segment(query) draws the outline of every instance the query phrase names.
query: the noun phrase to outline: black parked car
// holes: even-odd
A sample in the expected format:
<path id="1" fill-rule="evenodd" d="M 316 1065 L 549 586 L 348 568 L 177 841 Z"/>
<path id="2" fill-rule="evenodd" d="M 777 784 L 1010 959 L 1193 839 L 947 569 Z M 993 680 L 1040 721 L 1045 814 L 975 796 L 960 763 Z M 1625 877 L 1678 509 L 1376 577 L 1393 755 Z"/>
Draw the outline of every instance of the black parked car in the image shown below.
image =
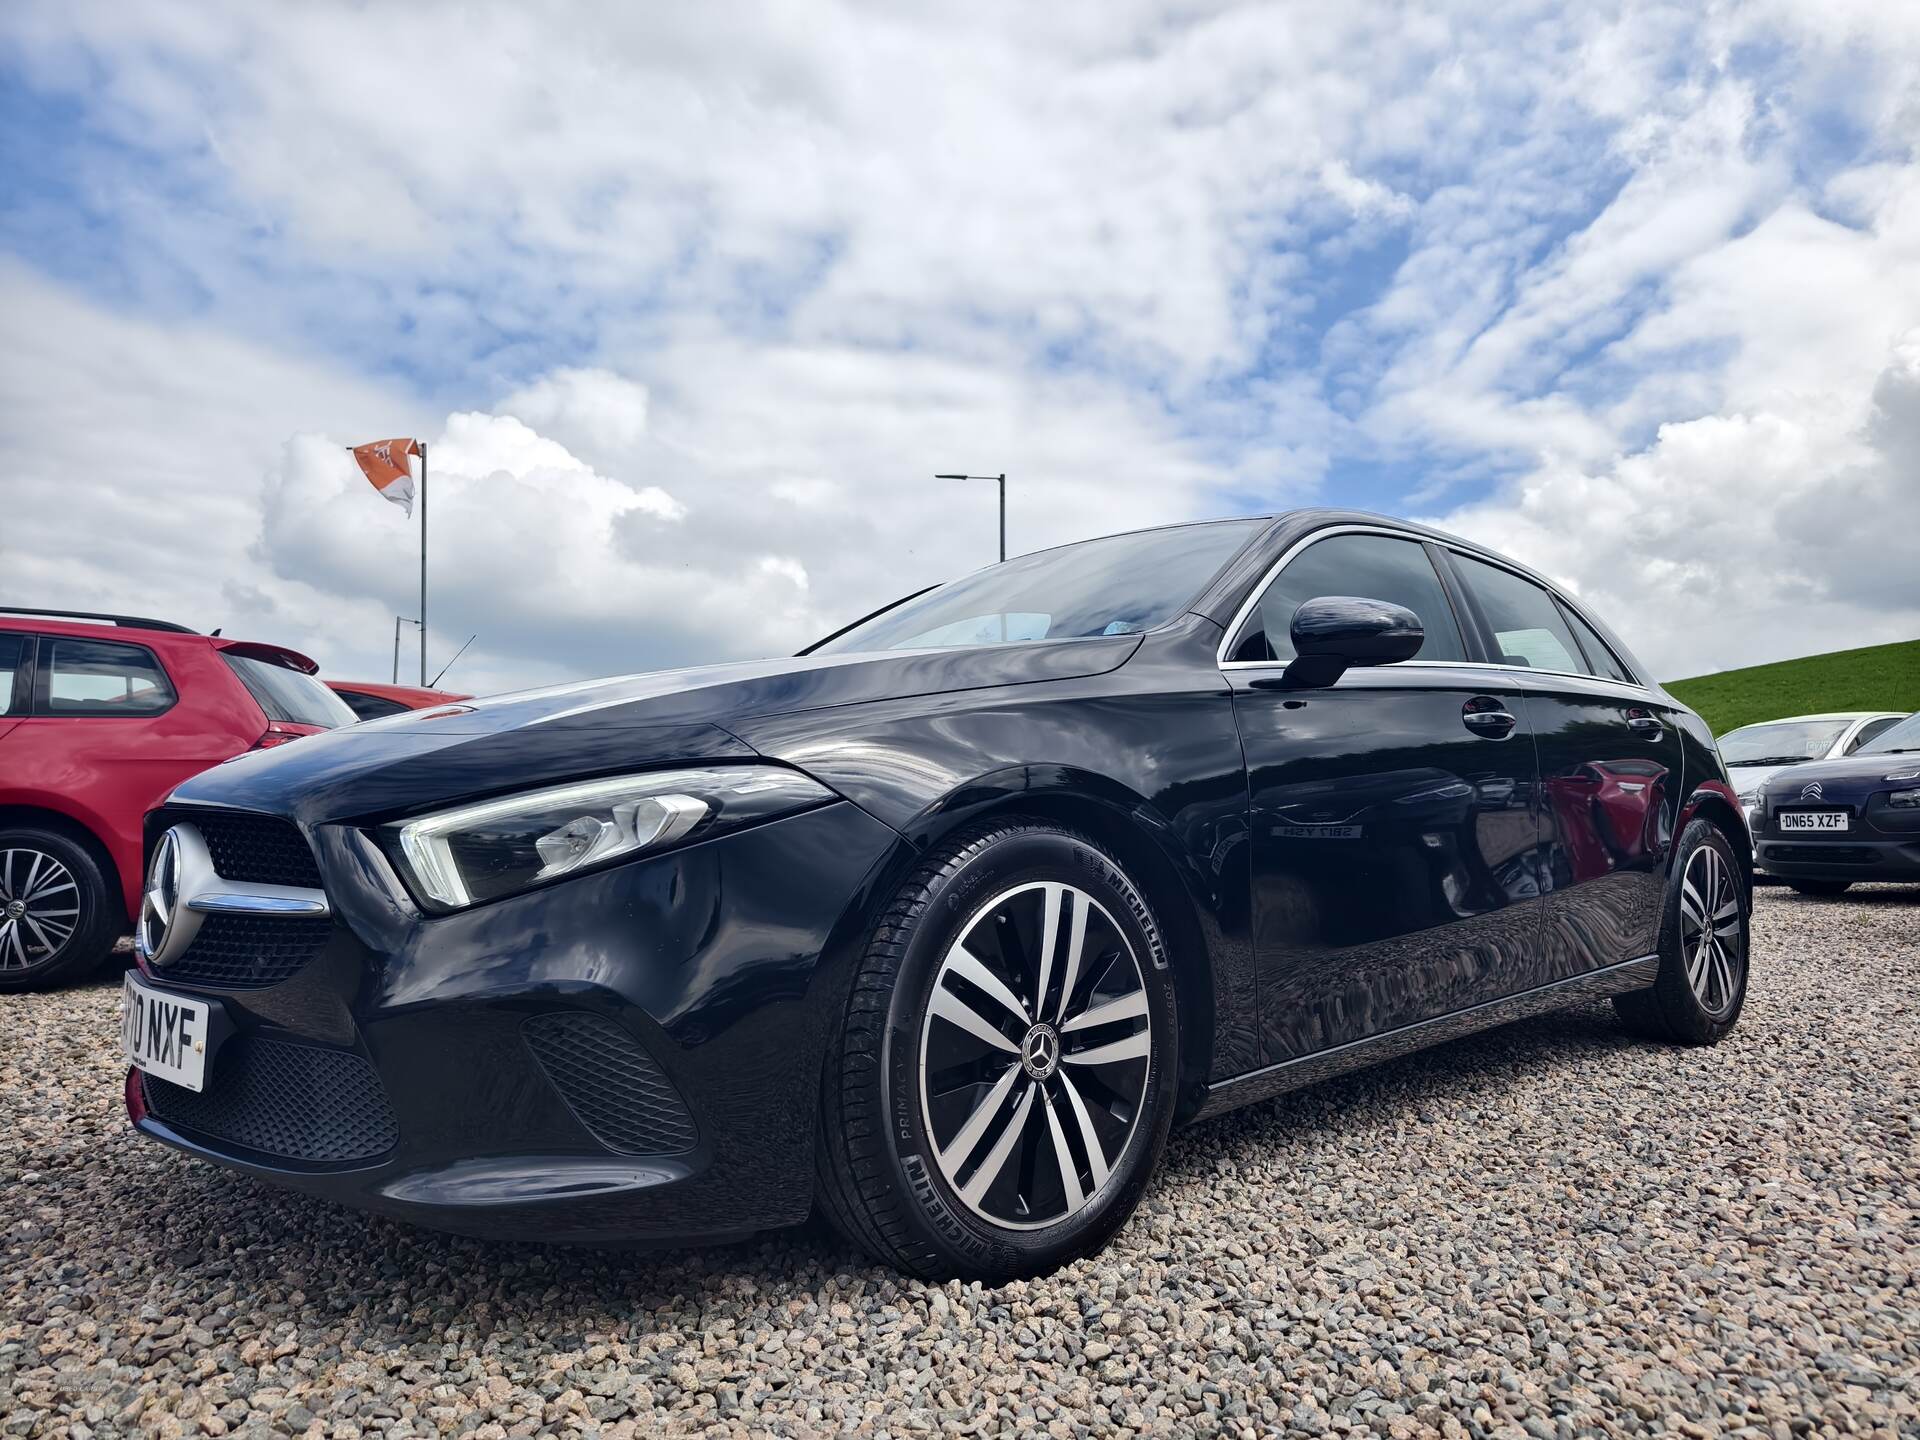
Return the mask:
<path id="1" fill-rule="evenodd" d="M 1920 713 L 1885 730 L 1846 758 L 1813 762 L 1778 772 L 1767 782 L 1752 813 L 1760 861 L 1770 873 L 1786 879 L 1797 892 L 1836 897 L 1857 881 L 1920 881 Z"/>
<path id="2" fill-rule="evenodd" d="M 815 1202 L 873 1254 L 919 1274 L 1003 1277 L 1042 1270 L 1101 1245 L 1137 1203 L 1172 1126 L 1443 1039 L 1590 996 L 1611 995 L 1632 1027 L 1666 1039 L 1713 1043 L 1736 1022 L 1746 988 L 1750 845 L 1708 729 L 1655 685 L 1599 623 L 1527 570 L 1452 537 L 1363 514 L 1312 511 L 1142 531 L 1031 554 L 894 604 L 791 659 L 644 675 L 427 709 L 239 759 L 186 783 L 149 819 L 150 876 L 124 1027 L 132 1121 L 149 1136 L 259 1176 L 450 1230 L 610 1243 L 734 1235 L 802 1220 Z"/>

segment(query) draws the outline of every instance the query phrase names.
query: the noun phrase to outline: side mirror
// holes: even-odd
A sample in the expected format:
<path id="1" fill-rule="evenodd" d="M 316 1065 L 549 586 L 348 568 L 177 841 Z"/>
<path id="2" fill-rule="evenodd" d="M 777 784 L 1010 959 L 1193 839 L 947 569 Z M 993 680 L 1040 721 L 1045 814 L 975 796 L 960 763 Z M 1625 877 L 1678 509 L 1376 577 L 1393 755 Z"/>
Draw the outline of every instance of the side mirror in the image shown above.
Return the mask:
<path id="1" fill-rule="evenodd" d="M 1386 665 L 1412 659 L 1424 642 L 1424 629 L 1417 615 L 1407 608 L 1374 599 L 1345 596 L 1319 596 L 1298 606 L 1289 627 L 1296 658 L 1282 675 L 1287 688 L 1323 688 L 1334 683 L 1349 667 Z"/>

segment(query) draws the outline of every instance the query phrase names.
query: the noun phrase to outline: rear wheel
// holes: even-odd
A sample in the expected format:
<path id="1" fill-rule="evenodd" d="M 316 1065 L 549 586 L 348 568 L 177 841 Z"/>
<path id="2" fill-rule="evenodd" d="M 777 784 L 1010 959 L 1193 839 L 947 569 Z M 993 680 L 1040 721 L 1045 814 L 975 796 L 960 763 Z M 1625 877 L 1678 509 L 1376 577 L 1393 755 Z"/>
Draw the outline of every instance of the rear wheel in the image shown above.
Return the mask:
<path id="1" fill-rule="evenodd" d="M 1143 897 L 1114 861 L 1089 840 L 1039 822 L 1009 820 L 963 837 L 932 856 L 905 884 L 877 926 L 852 991 L 847 1022 L 826 1074 L 818 1176 L 823 1206 L 847 1236 L 876 1257 L 924 1277 L 1000 1280 L 1041 1272 L 1096 1249 L 1123 1223 L 1142 1194 L 1170 1127 L 1176 1071 L 1174 990 L 1157 926 Z"/>
<path id="2" fill-rule="evenodd" d="M 1846 892 L 1853 882 L 1836 880 L 1792 880 L 1788 882 L 1796 892 L 1804 895 L 1829 898 L 1838 896 Z"/>
<path id="3" fill-rule="evenodd" d="M 1730 846 L 1719 829 L 1708 820 L 1695 819 L 1682 834 L 1678 862 L 1669 881 L 1667 904 L 1660 937 L 1660 967 L 1653 987 L 1614 998 L 1615 1008 L 1630 1027 L 1653 1038 L 1692 1044 L 1715 1044 L 1733 1029 L 1744 1003 L 1748 980 L 1749 894 Z"/>
<path id="4" fill-rule="evenodd" d="M 85 848 L 60 833 L 33 828 L 0 829 L 0 991 L 29 990 L 71 981 L 95 970 L 109 955 L 119 928 L 117 912 L 100 866 Z"/>

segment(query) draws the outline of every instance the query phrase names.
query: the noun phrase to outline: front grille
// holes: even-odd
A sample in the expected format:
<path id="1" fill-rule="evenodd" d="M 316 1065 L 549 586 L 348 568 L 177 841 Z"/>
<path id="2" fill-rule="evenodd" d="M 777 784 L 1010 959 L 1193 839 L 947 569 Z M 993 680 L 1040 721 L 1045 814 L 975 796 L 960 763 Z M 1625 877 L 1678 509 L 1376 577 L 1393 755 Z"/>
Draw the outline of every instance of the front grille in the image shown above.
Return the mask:
<path id="1" fill-rule="evenodd" d="M 195 826 L 203 837 L 217 873 L 226 880 L 319 889 L 322 883 L 311 849 L 296 825 L 278 817 L 251 813 L 197 810 L 178 815 Z"/>
<path id="2" fill-rule="evenodd" d="M 303 917 L 206 914 L 192 942 L 176 962 L 154 972 L 158 979 L 225 989 L 261 988 L 283 982 L 321 954 L 332 936 L 332 920 L 322 917 Z"/>
<path id="3" fill-rule="evenodd" d="M 355 1053 L 241 1035 L 222 1049 L 205 1091 L 195 1092 L 149 1075 L 142 1076 L 146 1107 L 155 1117 L 176 1128 L 275 1157 L 314 1163 L 365 1161 L 390 1151 L 398 1141 L 398 1127 L 376 1071 Z"/>
<path id="4" fill-rule="evenodd" d="M 674 1154 L 690 1150 L 696 1141 L 693 1121 L 676 1089 L 657 1064 L 619 1024 L 602 1016 L 579 1013 L 558 1013 L 534 1017 L 524 1025 L 524 1035 L 534 1056 L 584 1127 L 608 1149 L 625 1154 Z"/>

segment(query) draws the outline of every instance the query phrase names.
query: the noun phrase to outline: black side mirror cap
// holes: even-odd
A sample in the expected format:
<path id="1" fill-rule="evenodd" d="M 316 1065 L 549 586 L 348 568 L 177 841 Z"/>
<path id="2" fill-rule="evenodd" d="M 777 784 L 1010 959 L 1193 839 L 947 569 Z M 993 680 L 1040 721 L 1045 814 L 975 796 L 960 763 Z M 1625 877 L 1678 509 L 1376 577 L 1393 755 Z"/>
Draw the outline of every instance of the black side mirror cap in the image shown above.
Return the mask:
<path id="1" fill-rule="evenodd" d="M 1393 664 L 1413 658 L 1424 643 L 1424 629 L 1417 615 L 1407 608 L 1371 598 L 1346 596 L 1322 596 L 1305 601 L 1296 609 L 1289 627 L 1296 658 L 1282 675 L 1287 688 L 1324 688 L 1334 683 L 1349 667 Z"/>

